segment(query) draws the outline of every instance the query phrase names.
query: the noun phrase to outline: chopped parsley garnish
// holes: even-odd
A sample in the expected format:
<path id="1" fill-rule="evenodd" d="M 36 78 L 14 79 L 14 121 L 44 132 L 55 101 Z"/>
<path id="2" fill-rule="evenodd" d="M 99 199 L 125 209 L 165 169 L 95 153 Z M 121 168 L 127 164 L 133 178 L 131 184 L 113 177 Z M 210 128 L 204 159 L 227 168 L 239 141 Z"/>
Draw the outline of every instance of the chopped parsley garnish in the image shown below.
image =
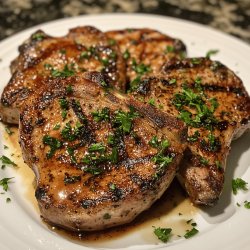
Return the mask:
<path id="1" fill-rule="evenodd" d="M 189 142 L 193 142 L 197 141 L 200 135 L 199 131 L 195 131 L 193 135 L 187 137 L 187 141 Z"/>
<path id="2" fill-rule="evenodd" d="M 111 154 L 108 158 L 112 163 L 116 164 L 118 161 L 118 157 L 119 157 L 118 153 L 118 149 L 115 145 L 112 149 L 112 153 Z"/>
<path id="3" fill-rule="evenodd" d="M 84 125 L 82 125 L 82 124 L 78 122 L 76 123 L 76 127 L 72 128 L 69 122 L 67 123 L 66 123 L 64 128 L 62 129 L 61 134 L 62 138 L 68 141 L 73 141 L 77 139 L 81 133 L 81 131 L 84 127 Z"/>
<path id="4" fill-rule="evenodd" d="M 105 67 L 108 66 L 109 62 L 109 59 L 105 57 L 101 58 L 100 60 Z"/>
<path id="5" fill-rule="evenodd" d="M 175 48 L 173 46 L 169 45 L 167 45 L 164 52 L 167 54 L 167 53 L 171 53 L 175 51 Z"/>
<path id="6" fill-rule="evenodd" d="M 116 185 L 113 183 L 109 183 L 109 189 L 113 191 L 116 189 Z"/>
<path id="7" fill-rule="evenodd" d="M 157 148 L 158 147 L 160 143 L 156 135 L 154 136 L 153 136 L 149 142 L 149 146 L 150 145 L 155 148 Z"/>
<path id="8" fill-rule="evenodd" d="M 104 153 L 106 150 L 105 146 L 101 143 L 96 143 L 91 145 L 90 145 L 88 149 L 89 152 L 97 152 Z"/>
<path id="9" fill-rule="evenodd" d="M 155 99 L 151 98 L 152 99 L 149 99 L 148 103 L 153 106 L 155 106 Z"/>
<path id="10" fill-rule="evenodd" d="M 125 112 L 120 110 L 116 111 L 115 112 L 114 124 L 119 127 L 119 129 L 125 133 L 130 133 L 130 132 L 132 128 L 132 122 L 134 118 L 139 117 L 139 114 L 136 112 L 135 112 L 131 107 L 129 112 Z"/>
<path id="11" fill-rule="evenodd" d="M 15 167 L 18 165 L 7 157 L 3 155 L 0 157 L 0 159 L 2 162 L 2 164 L 7 164 L 11 165 Z"/>
<path id="12" fill-rule="evenodd" d="M 108 145 L 112 145 L 110 146 L 114 145 L 115 139 L 113 134 L 109 134 L 111 135 L 108 135 L 107 140 Z"/>
<path id="13" fill-rule="evenodd" d="M 136 89 L 138 86 L 140 82 L 141 78 L 141 76 L 137 76 L 137 77 L 133 79 L 130 83 L 130 90 L 132 90 L 132 91 Z"/>
<path id="14" fill-rule="evenodd" d="M 192 237 L 198 233 L 200 231 L 198 230 L 194 227 L 190 230 L 188 230 L 184 236 L 187 240 L 188 239 Z"/>
<path id="15" fill-rule="evenodd" d="M 68 101 L 64 98 L 60 98 L 59 101 L 60 106 L 62 110 L 61 114 L 63 119 L 64 120 L 65 120 L 67 115 L 67 111 L 69 107 Z"/>
<path id="16" fill-rule="evenodd" d="M 207 166 L 209 164 L 209 160 L 203 157 L 200 157 L 200 163 Z"/>
<path id="17" fill-rule="evenodd" d="M 123 57 L 126 61 L 129 57 L 130 59 L 130 54 L 128 50 L 126 49 L 127 50 L 123 53 Z"/>
<path id="18" fill-rule="evenodd" d="M 170 228 L 163 228 L 159 227 L 154 229 L 154 233 L 158 238 L 160 240 L 165 243 L 168 242 L 171 236 L 172 229 Z"/>
<path id="19" fill-rule="evenodd" d="M 101 86 L 105 88 L 108 87 L 108 83 L 104 81 L 103 80 L 100 84 Z"/>
<path id="20" fill-rule="evenodd" d="M 136 60 L 133 57 L 132 62 L 132 68 L 137 74 L 136 78 L 131 81 L 130 84 L 130 89 L 132 90 L 136 89 L 138 85 L 143 74 L 150 72 L 151 70 L 150 66 L 146 65 L 142 63 L 141 64 L 137 64 Z"/>
<path id="21" fill-rule="evenodd" d="M 201 59 L 197 58 L 192 58 L 191 60 L 193 64 L 200 64 L 201 63 Z"/>
<path id="22" fill-rule="evenodd" d="M 56 124 L 53 128 L 53 130 L 59 130 L 61 126 L 60 124 Z"/>
<path id="23" fill-rule="evenodd" d="M 157 155 L 153 157 L 153 162 L 159 165 L 160 170 L 161 169 L 165 168 L 168 164 L 172 162 L 173 158 L 169 156 L 165 156 L 161 154 L 157 154 Z"/>
<path id="24" fill-rule="evenodd" d="M 4 178 L 0 180 L 0 186 L 2 186 L 4 191 L 7 192 L 9 187 L 10 180 L 14 178 L 15 177 L 10 177 L 12 178 Z"/>
<path id="25" fill-rule="evenodd" d="M 109 39 L 108 42 L 109 45 L 112 46 L 116 44 L 116 40 L 114 39 Z"/>
<path id="26" fill-rule="evenodd" d="M 150 66 L 148 66 L 142 63 L 141 64 L 137 64 L 135 59 L 133 58 L 132 64 L 132 68 L 136 73 L 141 75 L 151 71 Z"/>
<path id="27" fill-rule="evenodd" d="M 208 140 L 202 139 L 201 143 L 201 147 L 205 150 L 211 152 L 215 152 L 219 151 L 221 147 L 221 142 L 220 144 L 219 138 L 215 137 L 211 132 L 208 136 Z"/>
<path id="28" fill-rule="evenodd" d="M 195 93 L 193 89 L 189 88 L 186 86 L 184 86 L 182 92 L 181 92 L 175 94 L 173 99 L 173 103 L 175 106 L 180 112 L 180 113 L 179 117 L 188 125 L 192 127 L 200 127 L 202 126 L 211 131 L 218 122 L 216 118 L 214 116 L 214 112 L 218 106 L 218 102 L 215 98 L 209 99 L 209 106 L 207 105 L 205 100 L 203 99 L 203 95 L 201 94 Z M 190 108 L 194 110 L 194 114 L 190 112 Z M 185 108 L 186 106 L 188 109 L 187 111 Z"/>
<path id="29" fill-rule="evenodd" d="M 214 50 L 209 50 L 206 54 L 206 58 L 209 58 L 213 55 L 215 55 L 220 51 L 216 49 L 212 49 Z"/>
<path id="30" fill-rule="evenodd" d="M 110 112 L 108 108 L 106 107 L 104 108 L 100 111 L 96 111 L 92 112 L 92 115 L 95 121 L 99 122 L 100 121 L 109 121 L 110 117 L 109 119 L 109 114 Z"/>
<path id="31" fill-rule="evenodd" d="M 161 141 L 158 139 L 156 135 L 155 136 L 154 135 L 150 141 L 149 140 L 149 145 L 150 145 L 155 148 L 158 148 L 160 151 L 160 153 L 164 152 L 166 148 L 168 148 L 170 145 L 169 141 L 166 139 L 165 139 Z"/>
<path id="32" fill-rule="evenodd" d="M 215 163 L 218 169 L 222 170 L 222 163 L 220 161 L 216 160 Z"/>
<path id="33" fill-rule="evenodd" d="M 250 209 L 250 202 L 248 201 L 244 201 L 244 206 L 246 209 Z"/>
<path id="34" fill-rule="evenodd" d="M 232 182 L 232 186 L 233 194 L 236 195 L 238 191 L 238 190 L 242 190 L 246 191 L 248 190 L 247 185 L 248 183 L 242 179 L 240 178 L 235 178 L 237 179 L 233 179 Z"/>
<path id="35" fill-rule="evenodd" d="M 63 70 L 60 70 L 62 71 L 52 68 L 51 69 L 51 73 L 52 77 L 66 77 L 73 76 L 75 73 L 75 71 L 72 66 L 72 64 L 70 68 L 68 65 L 65 65 Z"/>
<path id="36" fill-rule="evenodd" d="M 196 87 L 198 87 L 197 84 L 201 84 L 202 80 L 201 77 L 197 76 L 199 77 L 196 77 L 196 79 L 194 81 L 196 85 Z M 199 87 L 200 87 L 200 86 L 199 85 Z"/>
<path id="37" fill-rule="evenodd" d="M 4 145 L 4 149 L 8 149 L 9 147 L 6 145 Z"/>
<path id="38" fill-rule="evenodd" d="M 77 162 L 74 152 L 74 149 L 70 147 L 67 147 L 67 151 L 70 157 L 71 163 L 72 163 L 76 164 Z"/>
<path id="39" fill-rule="evenodd" d="M 169 80 L 169 84 L 176 84 L 177 80 L 174 78 L 173 78 Z"/>
<path id="40" fill-rule="evenodd" d="M 112 216 L 108 213 L 106 213 L 103 215 L 103 219 L 110 219 L 111 217 Z"/>
<path id="41" fill-rule="evenodd" d="M 221 63 L 217 61 L 213 61 L 210 67 L 211 70 L 214 71 L 215 71 L 223 65 Z"/>
<path id="42" fill-rule="evenodd" d="M 11 198 L 7 197 L 6 199 L 6 203 L 7 203 L 11 202 Z"/>
<path id="43" fill-rule="evenodd" d="M 6 125 L 5 130 L 8 135 L 12 135 L 14 132 L 10 130 L 11 129 L 7 126 Z"/>
<path id="44" fill-rule="evenodd" d="M 45 34 L 43 33 L 35 33 L 37 34 L 33 34 L 32 37 L 33 40 L 40 41 L 44 39 L 45 38 Z"/>
<path id="45" fill-rule="evenodd" d="M 97 166 L 93 165 L 89 165 L 91 166 L 88 166 L 82 169 L 84 171 L 93 175 L 98 175 L 102 173 L 102 169 L 101 169 Z"/>
<path id="46" fill-rule="evenodd" d="M 81 181 L 81 176 L 72 176 L 66 175 L 64 179 L 64 183 L 67 184 L 71 184 Z"/>
<path id="47" fill-rule="evenodd" d="M 66 89 L 67 94 L 72 94 L 73 92 L 73 90 L 72 85 L 68 85 L 67 84 Z"/>
<path id="48" fill-rule="evenodd" d="M 158 165 L 158 167 L 155 176 L 156 178 L 164 171 L 165 167 L 171 163 L 173 159 L 173 157 L 168 156 L 164 155 L 165 151 L 170 145 L 169 141 L 166 139 L 165 139 L 161 141 L 156 137 L 158 136 L 153 136 L 151 140 L 149 141 L 149 145 L 153 147 L 158 149 L 158 152 L 152 159 L 153 162 Z"/>
<path id="49" fill-rule="evenodd" d="M 60 100 L 59 98 L 60 107 L 63 109 L 68 109 L 68 102 L 65 98 L 61 98 Z"/>
<path id="50" fill-rule="evenodd" d="M 89 58 L 91 55 L 92 54 L 87 51 L 82 51 L 84 52 L 81 52 L 80 56 L 80 60 L 84 58 L 85 59 L 89 59 Z"/>
<path id="51" fill-rule="evenodd" d="M 55 154 L 56 150 L 61 148 L 62 146 L 62 142 L 55 138 L 48 135 L 45 135 L 43 138 L 43 143 L 46 145 L 50 146 L 50 150 L 46 155 L 46 156 L 48 159 L 53 158 L 51 157 Z"/>

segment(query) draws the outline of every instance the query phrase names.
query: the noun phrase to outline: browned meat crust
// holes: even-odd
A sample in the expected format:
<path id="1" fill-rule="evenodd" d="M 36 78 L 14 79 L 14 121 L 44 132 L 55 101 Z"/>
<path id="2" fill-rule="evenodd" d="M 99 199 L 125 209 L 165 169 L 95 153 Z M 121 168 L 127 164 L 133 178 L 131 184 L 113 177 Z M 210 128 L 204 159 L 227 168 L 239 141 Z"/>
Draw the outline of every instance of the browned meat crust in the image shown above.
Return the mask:
<path id="1" fill-rule="evenodd" d="M 49 88 L 40 88 L 38 93 L 31 96 L 20 115 L 20 140 L 25 161 L 30 165 L 36 174 L 37 180 L 36 196 L 43 218 L 49 222 L 71 230 L 97 230 L 130 222 L 139 214 L 150 207 L 164 192 L 174 177 L 186 147 L 185 143 L 186 129 L 182 122 L 159 111 L 148 114 L 144 111 L 149 109 L 143 104 L 131 98 L 126 97 L 114 91 L 110 91 L 100 86 L 102 82 L 102 75 L 95 73 L 85 73 L 63 79 L 45 80 L 50 81 Z M 43 83 L 44 87 L 48 83 Z"/>
<path id="2" fill-rule="evenodd" d="M 123 57 L 126 61 L 128 89 L 135 88 L 139 82 L 141 77 L 150 73 L 159 73 L 163 64 L 170 60 L 174 58 L 178 59 L 183 58 L 186 54 L 186 48 L 183 42 L 178 39 L 173 38 L 154 30 L 146 28 L 141 29 L 131 29 L 117 30 L 105 32 L 110 39 L 114 39 L 119 47 L 123 55 Z"/>
<path id="3" fill-rule="evenodd" d="M 194 58 L 178 61 L 172 61 L 165 64 L 161 74 L 144 77 L 141 81 L 136 91 L 132 95 L 144 102 L 153 105 L 166 113 L 182 119 L 188 126 L 188 150 L 179 171 L 178 176 L 184 187 L 187 191 L 193 201 L 197 204 L 213 205 L 218 199 L 222 191 L 223 186 L 226 161 L 229 152 L 232 139 L 237 138 L 250 127 L 250 98 L 243 85 L 242 81 L 230 70 L 219 62 L 210 60 L 205 58 Z"/>
<path id="4" fill-rule="evenodd" d="M 103 72 L 104 76 L 104 80 L 103 84 L 108 83 L 121 91 L 125 91 L 125 74 L 126 70 L 124 61 L 118 47 L 110 41 L 104 33 L 93 27 L 87 26 L 71 29 L 67 35 L 63 37 L 52 37 L 40 30 L 36 32 L 23 44 L 19 48 L 20 55 L 12 62 L 11 67 L 12 77 L 4 90 L 1 98 L 0 111 L 2 120 L 9 123 L 18 123 L 19 113 L 20 108 L 27 98 L 32 92 L 37 90 L 41 83 L 41 79 L 45 78 L 52 79 L 57 77 L 64 78 L 73 75 L 78 72 L 93 71 Z"/>

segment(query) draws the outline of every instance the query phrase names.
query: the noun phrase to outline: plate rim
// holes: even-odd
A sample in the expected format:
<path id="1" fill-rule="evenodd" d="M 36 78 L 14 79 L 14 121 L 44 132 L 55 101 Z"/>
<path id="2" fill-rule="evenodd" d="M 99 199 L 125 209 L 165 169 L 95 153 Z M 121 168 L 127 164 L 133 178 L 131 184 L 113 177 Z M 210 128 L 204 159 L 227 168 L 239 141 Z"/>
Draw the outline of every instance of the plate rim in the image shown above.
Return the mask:
<path id="1" fill-rule="evenodd" d="M 106 14 L 85 15 L 63 18 L 58 19 L 39 24 L 24 30 L 16 33 L 11 36 L 4 39 L 0 41 L 0 49 L 7 44 L 16 43 L 16 47 L 20 42 L 16 42 L 17 38 L 25 35 L 23 34 L 28 34 L 42 27 L 48 28 L 58 23 L 64 22 L 66 23 L 70 21 L 77 21 L 78 19 L 99 18 L 112 18 L 115 16 L 137 17 L 144 18 L 146 17 L 156 19 L 160 19 L 164 21 L 170 20 L 174 22 L 183 23 L 186 25 L 194 26 L 203 29 L 208 30 L 228 39 L 247 47 L 250 52 L 250 46 L 244 41 L 236 37 L 234 37 L 221 31 L 205 25 L 188 20 L 165 16 L 161 15 L 141 13 L 104 13 Z M 193 242 L 198 241 L 194 239 L 201 239 L 202 241 L 204 235 L 198 235 L 198 236 L 189 241 L 185 241 L 184 249 L 190 249 L 196 249 Z M 175 244 L 171 245 L 162 245 L 159 249 L 167 248 L 170 250 L 179 249 L 184 245 L 180 244 Z M 121 249 L 143 249 L 143 246 L 138 248 L 135 246 L 123 248 Z M 231 224 L 235 223 L 235 216 L 231 217 L 232 219 Z M 228 249 L 235 249 L 233 243 Z M 247 211 L 242 210 L 244 215 L 247 215 Z M 85 248 L 81 246 L 81 249 L 93 249 L 86 247 Z M 244 218 L 240 223 L 244 224 Z M 216 227 L 221 228 L 221 224 Z M 217 231 L 221 232 L 221 229 L 217 230 Z M 2 229 L 2 226 L 0 226 L 0 229 Z M 1 85 L 5 84 L 0 83 Z M 246 243 L 249 244 L 249 242 Z"/>

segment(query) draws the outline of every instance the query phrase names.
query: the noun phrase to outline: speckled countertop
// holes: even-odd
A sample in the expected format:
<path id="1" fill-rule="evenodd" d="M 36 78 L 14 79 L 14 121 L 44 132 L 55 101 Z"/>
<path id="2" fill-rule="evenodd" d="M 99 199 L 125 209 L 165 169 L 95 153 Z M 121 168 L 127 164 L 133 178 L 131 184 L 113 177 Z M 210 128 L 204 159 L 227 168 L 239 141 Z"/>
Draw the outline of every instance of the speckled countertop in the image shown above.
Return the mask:
<path id="1" fill-rule="evenodd" d="M 0 6 L 0 40 L 22 30 L 40 23 L 60 18 L 88 14 L 108 13 L 113 12 L 146 13 L 157 14 L 185 19 L 208 25 L 238 37 L 250 44 L 250 0 L 162 0 L 2 0 Z"/>

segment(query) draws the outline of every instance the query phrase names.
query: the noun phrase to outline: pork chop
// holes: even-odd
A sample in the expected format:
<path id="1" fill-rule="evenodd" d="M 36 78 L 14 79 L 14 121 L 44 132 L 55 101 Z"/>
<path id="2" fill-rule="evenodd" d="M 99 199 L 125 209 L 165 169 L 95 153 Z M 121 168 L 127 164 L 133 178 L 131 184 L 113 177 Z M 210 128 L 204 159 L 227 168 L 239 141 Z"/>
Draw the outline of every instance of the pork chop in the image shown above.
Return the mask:
<path id="1" fill-rule="evenodd" d="M 67 35 L 63 37 L 52 37 L 40 30 L 31 35 L 32 36 L 19 47 L 19 56 L 12 62 L 11 67 L 12 76 L 8 84 L 5 88 L 1 97 L 0 110 L 1 117 L 3 121 L 16 124 L 18 123 L 20 108 L 30 94 L 37 90 L 40 79 L 47 78 L 51 79 L 56 78 L 63 78 L 71 76 L 78 72 L 93 71 L 101 72 L 105 75 L 103 84 L 109 83 L 121 91 L 125 91 L 125 74 L 126 70 L 124 61 L 120 52 L 117 46 L 111 42 L 109 38 L 104 33 L 93 27 L 87 26 L 71 29 Z M 48 85 L 51 81 L 45 81 Z"/>
<path id="2" fill-rule="evenodd" d="M 163 34 L 156 30 L 145 28 L 141 29 L 129 29 L 109 31 L 105 33 L 111 39 L 113 39 L 114 43 L 117 43 L 123 55 L 123 57 L 126 61 L 126 66 L 127 70 L 126 72 L 128 85 L 128 89 L 132 89 L 136 87 L 139 82 L 141 77 L 150 73 L 159 73 L 163 64 L 170 60 L 174 58 L 179 59 L 185 57 L 186 53 L 186 48 L 184 44 L 181 40 Z"/>
<path id="3" fill-rule="evenodd" d="M 231 141 L 244 133 L 250 126 L 250 98 L 243 85 L 242 81 L 229 69 L 218 61 L 214 61 L 204 58 L 190 58 L 185 60 L 167 62 L 164 66 L 161 74 L 143 78 L 133 96 L 141 100 L 154 106 L 160 110 L 170 115 L 177 117 L 185 122 L 188 127 L 188 149 L 183 163 L 179 170 L 178 177 L 194 203 L 208 205 L 214 205 L 218 199 L 222 191 L 224 179 L 224 173 L 226 166 L 226 161 L 230 148 Z"/>
<path id="4" fill-rule="evenodd" d="M 139 214 L 150 207 L 165 191 L 173 179 L 176 173 L 185 148 L 185 139 L 186 129 L 183 122 L 167 115 L 149 105 L 145 105 L 132 98 L 128 98 L 115 91 L 110 92 L 101 86 L 103 79 L 99 73 L 82 73 L 67 78 L 50 80 L 49 84 L 43 83 L 43 86 L 50 85 L 49 89 L 44 87 L 30 97 L 20 115 L 20 141 L 24 159 L 35 172 L 37 180 L 37 185 L 35 193 L 42 216 L 48 222 L 72 230 L 98 230 L 130 222 Z"/>

